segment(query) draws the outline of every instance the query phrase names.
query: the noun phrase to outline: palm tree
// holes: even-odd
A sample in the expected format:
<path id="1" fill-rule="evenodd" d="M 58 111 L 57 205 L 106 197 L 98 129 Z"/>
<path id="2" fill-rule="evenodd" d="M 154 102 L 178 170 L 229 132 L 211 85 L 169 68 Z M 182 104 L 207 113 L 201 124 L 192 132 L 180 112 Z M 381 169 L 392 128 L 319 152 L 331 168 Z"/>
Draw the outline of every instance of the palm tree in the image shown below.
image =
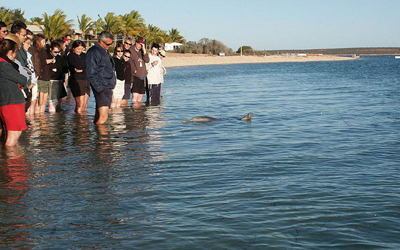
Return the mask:
<path id="1" fill-rule="evenodd" d="M 30 24 L 35 25 L 39 25 L 43 24 L 43 19 L 40 17 L 34 17 L 30 18 Z"/>
<path id="2" fill-rule="evenodd" d="M 103 29 L 106 31 L 108 31 L 113 34 L 118 34 L 121 30 L 122 23 L 120 17 L 115 15 L 113 12 L 109 12 L 104 18 L 104 24 Z"/>
<path id="3" fill-rule="evenodd" d="M 79 27 L 79 28 L 82 32 L 82 33 L 83 39 L 87 33 L 88 34 L 93 28 L 94 26 L 94 23 L 91 18 L 86 16 L 86 14 L 83 14 L 79 20 L 79 17 L 77 16 Z"/>
<path id="4" fill-rule="evenodd" d="M 103 27 L 105 26 L 105 23 L 99 14 L 98 17 L 97 21 L 94 21 L 93 23 L 93 27 L 96 34 L 101 33 L 99 32 L 103 31 Z"/>
<path id="5" fill-rule="evenodd" d="M 133 10 L 128 14 L 126 14 L 121 17 L 123 28 L 122 32 L 126 37 L 126 35 L 137 36 L 145 29 L 144 20 L 141 16 L 138 11 Z"/>
<path id="6" fill-rule="evenodd" d="M 153 42 L 161 44 L 166 42 L 166 37 L 168 37 L 167 33 L 159 28 L 159 27 L 152 25 L 149 24 L 145 30 L 140 34 L 145 37 L 146 37 L 148 46 L 149 44 L 150 46 Z"/>
<path id="7" fill-rule="evenodd" d="M 181 36 L 178 30 L 174 28 L 173 28 L 169 31 L 169 35 L 173 43 L 174 42 L 180 43 L 184 44 L 186 41 L 183 36 Z"/>
<path id="8" fill-rule="evenodd" d="M 11 25 L 13 16 L 7 9 L 4 9 L 3 6 L 0 10 L 0 21 L 2 21 L 7 25 Z"/>
<path id="9" fill-rule="evenodd" d="M 53 40 L 61 37 L 65 34 L 70 32 L 71 30 L 72 24 L 72 20 L 66 20 L 66 16 L 62 10 L 57 9 L 53 15 L 49 15 L 46 13 L 43 14 L 43 27 L 39 26 L 42 30 L 44 35 L 49 39 L 52 41 Z"/>

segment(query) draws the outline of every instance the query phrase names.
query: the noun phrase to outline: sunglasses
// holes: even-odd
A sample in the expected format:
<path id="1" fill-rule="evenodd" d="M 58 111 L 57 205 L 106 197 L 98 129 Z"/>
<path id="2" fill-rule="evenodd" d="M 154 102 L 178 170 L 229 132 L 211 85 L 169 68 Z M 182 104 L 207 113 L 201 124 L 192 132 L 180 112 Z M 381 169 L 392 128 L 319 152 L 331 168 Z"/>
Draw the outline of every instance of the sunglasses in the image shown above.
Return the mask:
<path id="1" fill-rule="evenodd" d="M 105 45 L 110 46 L 114 43 L 113 42 L 109 43 L 107 43 L 104 41 L 103 41 Z"/>
<path id="2" fill-rule="evenodd" d="M 124 52 L 121 50 L 116 50 L 116 52 Z"/>
<path id="3" fill-rule="evenodd" d="M 129 59 L 131 57 L 129 56 L 124 55 L 124 57 Z"/>
<path id="4" fill-rule="evenodd" d="M 125 44 L 131 46 L 132 44 L 133 43 L 124 42 Z"/>
<path id="5" fill-rule="evenodd" d="M 53 53 L 57 53 L 56 54 L 60 53 L 60 51 L 53 51 Z"/>

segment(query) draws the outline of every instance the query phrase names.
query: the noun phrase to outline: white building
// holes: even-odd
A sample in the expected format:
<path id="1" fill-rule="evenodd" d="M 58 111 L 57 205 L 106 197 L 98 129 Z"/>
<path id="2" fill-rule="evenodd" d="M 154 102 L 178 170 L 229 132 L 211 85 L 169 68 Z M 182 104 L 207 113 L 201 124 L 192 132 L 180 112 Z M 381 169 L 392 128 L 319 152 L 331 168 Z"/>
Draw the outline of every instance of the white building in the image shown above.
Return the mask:
<path id="1" fill-rule="evenodd" d="M 41 34 L 43 33 L 42 29 L 44 29 L 44 26 L 42 25 L 40 25 L 40 27 L 36 25 L 27 25 L 27 30 L 28 28 L 31 32 L 32 31 L 33 34 Z"/>
<path id="2" fill-rule="evenodd" d="M 165 43 L 165 51 L 171 51 L 175 50 L 175 49 L 180 47 L 180 46 L 184 44 L 173 42 L 175 43 Z"/>

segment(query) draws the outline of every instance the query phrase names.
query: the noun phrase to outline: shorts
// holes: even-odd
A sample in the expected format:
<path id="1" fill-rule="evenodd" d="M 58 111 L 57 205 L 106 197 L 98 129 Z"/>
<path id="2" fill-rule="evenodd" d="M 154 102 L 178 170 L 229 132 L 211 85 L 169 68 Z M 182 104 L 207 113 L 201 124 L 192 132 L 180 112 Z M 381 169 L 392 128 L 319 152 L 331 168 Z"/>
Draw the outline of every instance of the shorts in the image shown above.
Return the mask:
<path id="1" fill-rule="evenodd" d="M 145 82 L 144 78 L 143 80 L 139 78 L 134 76 L 133 79 L 133 85 L 132 92 L 135 93 L 144 94 L 145 92 Z"/>
<path id="2" fill-rule="evenodd" d="M 160 100 L 161 92 L 161 83 L 159 84 L 150 84 L 148 85 L 149 95 L 149 101 L 158 101 Z"/>
<path id="3" fill-rule="evenodd" d="M 118 80 L 117 78 L 116 83 L 116 84 L 113 90 L 113 98 L 118 99 L 122 99 L 125 93 L 125 81 L 123 80 Z"/>
<path id="4" fill-rule="evenodd" d="M 86 94 L 89 96 L 90 96 L 90 84 L 88 80 L 79 80 L 71 79 L 70 77 L 69 86 L 69 87 L 71 90 L 73 97 L 77 97 L 82 96 Z"/>
<path id="5" fill-rule="evenodd" d="M 112 98 L 113 92 L 112 94 L 112 89 L 104 89 L 100 92 L 97 92 L 93 87 L 92 90 L 95 98 L 96 104 L 96 108 L 107 106 L 110 108 L 112 102 Z"/>
<path id="6" fill-rule="evenodd" d="M 38 84 L 37 82 L 38 88 L 38 92 L 45 93 L 49 93 L 50 91 L 51 82 L 50 81 L 38 80 Z"/>
<path id="7" fill-rule="evenodd" d="M 49 103 L 52 104 L 58 104 L 59 100 L 60 99 L 66 96 L 66 92 L 62 81 L 60 80 L 51 80 L 51 86 L 49 94 Z"/>
<path id="8" fill-rule="evenodd" d="M 25 103 L 21 104 L 11 104 L 3 106 L 0 106 L 0 117 L 3 122 L 4 127 L 6 130 L 13 131 L 22 131 L 26 129 L 27 129 L 27 127 L 25 119 Z"/>
<path id="9" fill-rule="evenodd" d="M 129 82 L 128 84 L 125 79 L 125 84 L 124 89 L 125 87 L 125 92 L 123 98 L 123 99 L 127 99 L 126 100 L 130 99 L 132 84 Z"/>

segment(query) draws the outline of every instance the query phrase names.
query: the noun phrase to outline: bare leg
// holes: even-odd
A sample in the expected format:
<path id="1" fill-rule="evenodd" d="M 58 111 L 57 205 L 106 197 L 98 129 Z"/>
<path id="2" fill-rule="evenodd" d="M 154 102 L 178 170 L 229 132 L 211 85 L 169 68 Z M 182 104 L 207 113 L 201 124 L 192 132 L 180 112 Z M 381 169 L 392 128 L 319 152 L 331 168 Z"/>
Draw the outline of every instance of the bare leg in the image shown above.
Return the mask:
<path id="1" fill-rule="evenodd" d="M 121 107 L 125 107 L 128 106 L 128 100 L 126 99 L 122 99 L 121 102 Z"/>
<path id="2" fill-rule="evenodd" d="M 23 131 L 7 131 L 7 133 L 5 145 L 7 147 L 12 147 L 16 145 L 20 136 L 22 132 Z"/>
<path id="3" fill-rule="evenodd" d="M 85 96 L 83 95 L 81 96 L 79 96 L 74 98 L 76 103 L 76 105 L 75 112 L 77 113 L 81 113 L 86 111 L 85 107 L 84 109 L 85 103 Z"/>
<path id="4" fill-rule="evenodd" d="M 103 106 L 101 107 L 96 109 L 96 112 L 94 120 L 94 124 L 98 125 L 105 124 L 108 118 L 109 107 L 107 106 Z"/>
<path id="5" fill-rule="evenodd" d="M 138 103 L 136 102 L 141 103 L 142 103 L 143 95 L 144 94 L 134 93 L 133 94 L 132 102 L 134 103 Z"/>
<path id="6" fill-rule="evenodd" d="M 85 94 L 84 99 L 84 106 L 83 104 L 84 112 L 88 111 L 87 110 L 87 105 L 89 97 L 89 95 L 87 94 Z"/>
<path id="7" fill-rule="evenodd" d="M 37 103 L 37 99 L 33 100 L 32 99 L 30 106 L 27 111 L 26 113 L 30 115 L 34 114 L 35 112 L 36 107 Z"/>
<path id="8" fill-rule="evenodd" d="M 116 108 L 120 108 L 121 106 L 122 99 L 121 98 L 117 98 L 115 99 L 116 103 Z"/>
<path id="9" fill-rule="evenodd" d="M 49 110 L 48 108 L 49 113 L 55 113 L 56 112 L 57 104 L 54 104 L 53 101 L 50 105 L 49 103 Z"/>
<path id="10" fill-rule="evenodd" d="M 111 109 L 112 109 L 116 108 L 117 104 L 117 99 L 113 97 L 112 98 Z"/>
<path id="11" fill-rule="evenodd" d="M 48 93 L 40 92 L 39 93 L 39 111 L 40 113 L 44 113 L 45 111 L 46 106 L 48 98 Z"/>

